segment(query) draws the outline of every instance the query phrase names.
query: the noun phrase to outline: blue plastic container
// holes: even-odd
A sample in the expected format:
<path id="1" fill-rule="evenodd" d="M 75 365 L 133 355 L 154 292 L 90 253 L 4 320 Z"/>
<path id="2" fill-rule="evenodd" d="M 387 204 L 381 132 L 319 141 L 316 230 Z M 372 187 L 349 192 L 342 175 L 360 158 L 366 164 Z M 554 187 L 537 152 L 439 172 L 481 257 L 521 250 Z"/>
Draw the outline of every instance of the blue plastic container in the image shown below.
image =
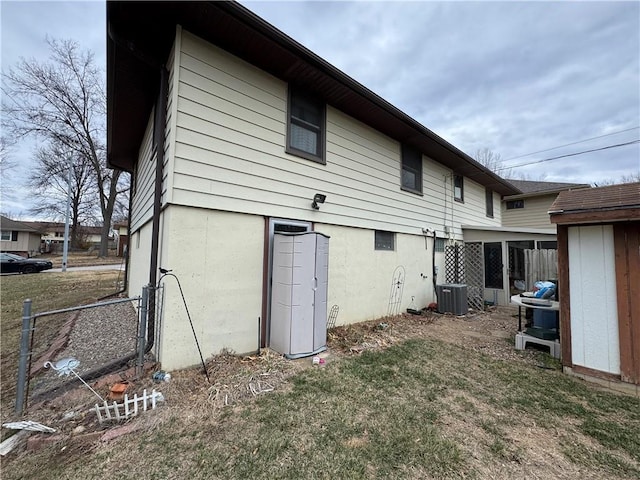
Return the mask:
<path id="1" fill-rule="evenodd" d="M 533 309 L 533 326 L 539 328 L 550 329 L 554 329 L 558 327 L 557 322 L 557 318 L 558 312 L 556 311 L 549 310 Z"/>

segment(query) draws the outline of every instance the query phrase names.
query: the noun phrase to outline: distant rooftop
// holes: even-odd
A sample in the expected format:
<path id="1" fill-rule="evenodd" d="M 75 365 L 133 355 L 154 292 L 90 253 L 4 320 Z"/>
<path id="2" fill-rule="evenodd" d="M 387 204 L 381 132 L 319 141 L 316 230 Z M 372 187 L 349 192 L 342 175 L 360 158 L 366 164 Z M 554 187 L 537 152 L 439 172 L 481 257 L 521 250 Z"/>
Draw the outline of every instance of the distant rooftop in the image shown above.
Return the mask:
<path id="1" fill-rule="evenodd" d="M 508 182 L 522 192 L 522 194 L 511 196 L 508 198 L 520 196 L 529 196 L 533 194 L 538 194 L 555 193 L 572 189 L 579 189 L 590 188 L 589 184 L 568 183 L 560 182 L 531 181 L 525 180 L 517 180 L 507 179 Z"/>
<path id="2" fill-rule="evenodd" d="M 30 222 L 21 222 L 10 219 L 4 216 L 0 216 L 0 228 L 4 231 L 24 231 L 36 233 L 41 233 L 41 230 L 34 227 L 28 224 Z"/>

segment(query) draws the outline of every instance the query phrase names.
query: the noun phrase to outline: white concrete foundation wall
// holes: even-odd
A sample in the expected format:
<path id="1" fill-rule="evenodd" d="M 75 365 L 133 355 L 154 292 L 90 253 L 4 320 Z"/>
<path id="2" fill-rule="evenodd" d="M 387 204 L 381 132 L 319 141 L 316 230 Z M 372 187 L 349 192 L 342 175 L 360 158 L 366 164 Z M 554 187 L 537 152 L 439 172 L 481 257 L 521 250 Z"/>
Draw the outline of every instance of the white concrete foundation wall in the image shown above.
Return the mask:
<path id="1" fill-rule="evenodd" d="M 619 334 L 617 312 L 615 265 L 613 227 L 609 226 L 599 226 L 569 227 L 568 235 L 571 329 L 572 364 L 614 374 L 620 374 Z"/>
<path id="2" fill-rule="evenodd" d="M 161 247 L 161 266 L 170 269 L 180 280 L 197 337 L 205 359 L 227 348 L 241 355 L 258 349 L 258 321 L 262 308 L 264 229 L 264 217 L 177 206 L 169 206 L 164 212 L 164 243 Z M 161 322 L 158 355 L 163 367 L 170 370 L 199 364 L 200 360 L 195 341 L 175 278 L 167 277 L 163 281 L 165 288 L 164 313 Z"/>
<path id="3" fill-rule="evenodd" d="M 406 276 L 401 305 L 401 311 L 405 312 L 411 303 L 411 296 L 415 297 L 414 308 L 419 309 L 434 301 L 432 281 L 432 238 L 427 238 L 426 249 L 424 236 L 395 233 L 395 251 L 374 250 L 375 230 L 353 228 L 324 224 L 314 224 L 314 230 L 329 235 L 329 268 L 328 309 L 337 304 L 340 309 L 336 324 L 343 325 L 378 318 L 387 315 L 393 274 L 397 266 L 405 266 Z M 422 273 L 428 278 L 421 278 Z"/>

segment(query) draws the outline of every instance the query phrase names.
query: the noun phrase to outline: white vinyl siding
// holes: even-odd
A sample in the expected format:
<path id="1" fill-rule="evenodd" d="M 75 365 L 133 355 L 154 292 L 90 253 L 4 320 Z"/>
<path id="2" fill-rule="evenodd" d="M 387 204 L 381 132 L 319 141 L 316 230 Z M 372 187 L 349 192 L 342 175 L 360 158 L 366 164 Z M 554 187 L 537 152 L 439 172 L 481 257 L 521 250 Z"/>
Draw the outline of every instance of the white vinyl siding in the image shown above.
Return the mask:
<path id="1" fill-rule="evenodd" d="M 423 156 L 423 197 L 400 190 L 400 143 L 331 107 L 327 106 L 326 165 L 322 165 L 285 153 L 287 84 L 186 32 L 182 32 L 177 102 L 174 170 L 172 174 L 170 199 L 172 203 L 191 206 L 381 230 L 420 234 L 423 227 L 433 228 L 443 234 L 445 224 L 453 222 L 452 231 L 461 236 L 460 223 L 479 223 L 485 225 L 499 225 L 500 218 L 489 219 L 485 217 L 484 188 L 465 178 L 465 204 L 448 208 L 445 219 L 445 178 L 451 171 Z M 327 201 L 318 212 L 310 208 L 314 193 L 327 194 Z"/>
<path id="2" fill-rule="evenodd" d="M 506 201 L 502 201 L 502 220 L 504 226 L 513 227 L 540 228 L 556 228 L 551 222 L 548 212 L 549 208 L 556 198 L 558 194 L 554 194 L 528 197 L 524 198 L 524 208 L 514 209 L 506 209 Z"/>
<path id="3" fill-rule="evenodd" d="M 153 154 L 153 123 L 154 111 L 152 111 L 150 117 L 140 150 L 134 173 L 135 177 L 135 190 L 132 197 L 131 216 L 131 231 L 135 233 L 143 224 L 151 219 L 153 211 L 154 181 L 155 175 L 156 155 Z"/>
<path id="4" fill-rule="evenodd" d="M 569 274 L 571 325 L 571 348 L 573 364 L 613 374 L 620 374 L 619 334 L 617 312 L 616 283 L 614 245 L 613 226 L 599 226 L 569 227 L 568 234 Z"/>
<path id="5" fill-rule="evenodd" d="M 136 188 L 132 198 L 131 219 L 131 232 L 135 232 L 151 219 L 153 214 L 153 205 L 155 190 L 155 179 L 157 154 L 154 144 L 153 134 L 154 130 L 155 107 L 150 114 L 147 126 L 139 152 L 135 175 Z M 161 205 L 169 201 L 168 194 L 172 191 L 167 181 L 172 178 L 171 172 L 173 171 L 171 158 L 175 149 L 175 126 L 171 123 L 175 120 L 176 91 L 175 84 L 177 80 L 173 66 L 175 62 L 175 46 L 168 57 L 167 68 L 169 73 L 168 84 L 168 95 L 165 130 L 163 178 Z M 157 81 L 160 82 L 159 74 Z M 179 34 L 177 44 L 179 45 Z"/>

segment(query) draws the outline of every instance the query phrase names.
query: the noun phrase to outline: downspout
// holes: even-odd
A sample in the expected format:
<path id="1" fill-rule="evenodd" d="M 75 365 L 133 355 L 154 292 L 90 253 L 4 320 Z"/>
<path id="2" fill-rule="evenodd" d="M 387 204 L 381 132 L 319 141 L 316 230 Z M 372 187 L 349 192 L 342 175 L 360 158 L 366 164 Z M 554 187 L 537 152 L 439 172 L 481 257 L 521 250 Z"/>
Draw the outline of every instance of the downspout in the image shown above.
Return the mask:
<path id="1" fill-rule="evenodd" d="M 145 348 L 145 354 L 153 348 L 155 337 L 155 332 L 157 289 L 155 288 L 157 284 L 160 222 L 163 168 L 165 157 L 165 141 L 166 113 L 168 101 L 168 71 L 163 64 L 160 68 L 160 88 L 159 97 L 156 106 L 154 120 L 156 128 L 154 142 L 156 146 L 156 163 L 152 226 L 152 236 L 149 280 L 150 288 L 147 333 L 147 342 Z"/>
<path id="2" fill-rule="evenodd" d="M 436 234 L 437 235 L 435 228 L 433 234 L 432 257 L 432 278 L 433 288 L 436 304 L 438 303 L 438 296 L 436 284 L 437 284 L 437 267 L 435 261 Z"/>

